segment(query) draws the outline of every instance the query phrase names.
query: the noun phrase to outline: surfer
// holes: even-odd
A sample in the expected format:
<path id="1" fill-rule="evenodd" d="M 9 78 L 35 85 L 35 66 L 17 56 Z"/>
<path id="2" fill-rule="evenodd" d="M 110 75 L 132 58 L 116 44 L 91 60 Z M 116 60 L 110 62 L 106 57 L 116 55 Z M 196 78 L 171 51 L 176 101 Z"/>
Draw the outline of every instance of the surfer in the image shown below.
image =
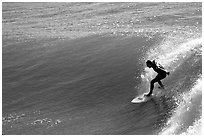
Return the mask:
<path id="1" fill-rule="evenodd" d="M 152 68 L 153 68 L 154 71 L 158 73 L 158 74 L 152 81 L 151 79 L 150 86 L 150 92 L 146 95 L 144 95 L 148 97 L 151 96 L 152 93 L 154 88 L 154 83 L 159 82 L 157 83 L 161 86 L 159 87 L 164 89 L 164 86 L 161 81 L 163 79 L 167 76 L 165 75 L 169 75 L 170 73 L 171 72 L 166 72 L 163 67 L 159 64 L 157 65 L 154 59 L 153 61 L 147 60 L 146 63 L 147 67 Z"/>

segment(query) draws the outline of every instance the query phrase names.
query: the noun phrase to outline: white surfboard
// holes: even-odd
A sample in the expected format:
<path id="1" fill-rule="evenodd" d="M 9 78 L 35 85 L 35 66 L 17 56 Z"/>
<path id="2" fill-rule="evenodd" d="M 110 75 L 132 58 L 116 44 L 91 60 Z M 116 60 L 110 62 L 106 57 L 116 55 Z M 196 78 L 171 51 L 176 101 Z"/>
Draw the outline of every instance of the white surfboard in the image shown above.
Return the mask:
<path id="1" fill-rule="evenodd" d="M 144 96 L 146 94 L 143 94 L 135 98 L 130 102 L 135 103 L 140 103 L 145 102 L 152 98 L 152 96 L 148 97 Z"/>

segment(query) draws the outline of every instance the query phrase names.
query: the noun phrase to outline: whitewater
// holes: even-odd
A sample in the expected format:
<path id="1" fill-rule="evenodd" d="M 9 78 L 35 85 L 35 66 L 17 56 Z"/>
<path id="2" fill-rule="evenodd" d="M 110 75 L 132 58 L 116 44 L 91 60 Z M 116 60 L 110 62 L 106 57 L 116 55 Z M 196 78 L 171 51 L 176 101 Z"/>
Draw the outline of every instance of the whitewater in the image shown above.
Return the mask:
<path id="1" fill-rule="evenodd" d="M 172 73 L 176 73 L 177 76 L 179 76 L 177 79 L 170 79 L 177 82 L 170 85 L 171 87 L 167 86 L 165 91 L 169 91 L 167 95 L 166 92 L 164 96 L 169 96 L 173 99 L 175 104 L 174 108 L 170 112 L 170 116 L 167 121 L 167 122 L 159 133 L 160 134 L 202 134 L 202 126 L 201 122 L 202 116 L 202 75 L 196 72 L 195 70 L 198 66 L 198 62 L 201 63 L 201 59 L 202 41 L 201 39 L 193 39 L 176 46 L 176 49 L 172 43 L 167 42 L 160 44 L 163 46 L 151 49 L 148 58 L 156 59 L 163 64 L 166 69 Z M 141 75 L 141 79 L 143 79 L 143 83 L 142 87 L 148 87 L 151 79 L 155 77 L 155 73 L 146 68 L 144 74 Z M 197 73 L 194 77 L 187 71 L 194 71 L 194 73 L 193 74 Z M 191 81 L 192 84 L 187 88 L 187 81 Z M 185 70 L 179 70 L 179 67 L 184 67 L 185 65 Z M 149 88 L 142 88 L 143 91 L 148 90 L 149 92 Z M 157 94 L 163 94 L 159 90 Z M 183 75 L 182 79 L 179 75 Z M 191 79 L 188 79 L 190 75 Z M 187 64 L 182 64 L 187 62 Z M 183 71 L 179 72 L 176 71 Z M 184 87 L 186 88 L 181 88 Z"/>
<path id="2" fill-rule="evenodd" d="M 6 3 L 2 2 L 2 134 L 19 134 L 28 135 L 33 134 L 37 135 L 41 134 L 92 135 L 195 135 L 202 135 L 202 3 L 197 2 L 181 3 L 138 3 L 134 2 L 128 3 L 49 3 Z M 132 104 L 130 100 L 149 91 L 150 82 L 157 74 L 145 65 L 146 60 L 155 60 L 163 66 L 171 74 L 161 81 L 165 84 L 165 90 L 159 89 L 156 83 L 153 93 L 155 96 L 147 102 L 139 104 Z"/>

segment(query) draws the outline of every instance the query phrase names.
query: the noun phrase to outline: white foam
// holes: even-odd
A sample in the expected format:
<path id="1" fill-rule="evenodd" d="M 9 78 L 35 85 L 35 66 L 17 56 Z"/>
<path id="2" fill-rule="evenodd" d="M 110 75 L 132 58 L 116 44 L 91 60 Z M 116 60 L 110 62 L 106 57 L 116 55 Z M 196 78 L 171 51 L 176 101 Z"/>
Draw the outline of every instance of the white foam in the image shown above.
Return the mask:
<path id="1" fill-rule="evenodd" d="M 138 91 L 137 92 L 137 93 L 142 94 L 149 92 L 149 85 L 150 87 L 149 83 L 150 85 L 149 79 L 146 75 L 142 74 L 141 73 L 141 78 L 142 82 L 141 83 Z"/>
<path id="2" fill-rule="evenodd" d="M 202 117 L 199 118 L 201 119 L 196 120 L 191 127 L 190 125 L 186 132 L 184 132 L 180 135 L 202 135 Z"/>
<path id="3" fill-rule="evenodd" d="M 196 82 L 194 87 L 188 92 L 183 93 L 181 96 L 180 100 L 178 100 L 178 106 L 174 111 L 173 115 L 171 117 L 167 122 L 165 126 L 160 133 L 160 134 L 164 135 L 175 134 L 192 134 L 196 135 L 201 134 L 202 129 L 201 120 L 200 120 L 202 116 L 202 92 L 202 78 L 199 78 Z"/>
<path id="4" fill-rule="evenodd" d="M 154 59 L 163 65 L 167 69 L 172 71 L 179 66 L 179 64 L 185 60 L 185 58 L 189 57 L 190 55 L 196 51 L 200 50 L 200 54 L 201 53 L 202 43 L 202 38 L 196 38 L 198 39 L 193 39 L 183 43 L 180 43 L 168 40 L 169 41 L 164 41 L 154 48 L 149 51 L 148 54 L 147 59 Z"/>

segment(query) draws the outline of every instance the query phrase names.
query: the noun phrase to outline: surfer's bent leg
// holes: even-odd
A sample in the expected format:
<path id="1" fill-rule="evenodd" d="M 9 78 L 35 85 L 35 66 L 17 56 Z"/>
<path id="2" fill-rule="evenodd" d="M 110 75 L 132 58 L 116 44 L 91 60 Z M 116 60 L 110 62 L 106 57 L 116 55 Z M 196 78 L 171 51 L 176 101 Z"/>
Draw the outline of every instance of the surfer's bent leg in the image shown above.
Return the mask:
<path id="1" fill-rule="evenodd" d="M 163 80 L 166 76 L 166 74 L 164 75 L 157 75 L 150 83 L 150 92 L 146 95 L 149 96 L 152 94 L 154 87 L 154 83 L 158 82 L 161 87 L 164 87 L 161 81 L 162 78 Z"/>
<path id="2" fill-rule="evenodd" d="M 164 88 L 164 86 L 160 80 L 159 79 L 158 84 L 162 87 L 160 88 Z"/>
<path id="3" fill-rule="evenodd" d="M 166 74 L 162 74 L 157 76 L 158 82 L 158 84 L 162 87 L 160 88 L 164 88 L 164 86 L 161 81 L 163 79 L 166 77 Z"/>

